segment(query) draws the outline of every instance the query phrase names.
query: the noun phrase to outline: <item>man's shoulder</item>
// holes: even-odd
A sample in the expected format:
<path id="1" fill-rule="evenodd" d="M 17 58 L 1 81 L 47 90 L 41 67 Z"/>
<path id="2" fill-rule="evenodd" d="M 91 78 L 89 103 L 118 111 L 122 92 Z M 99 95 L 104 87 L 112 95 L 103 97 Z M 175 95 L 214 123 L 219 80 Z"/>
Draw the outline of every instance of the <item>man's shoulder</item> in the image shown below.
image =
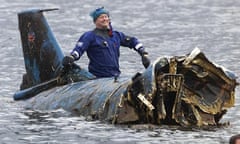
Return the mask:
<path id="1" fill-rule="evenodd" d="M 89 31 L 87 31 L 82 34 L 81 38 L 87 39 L 91 39 L 94 35 L 93 31 L 91 30 Z"/>
<path id="2" fill-rule="evenodd" d="M 123 33 L 117 30 L 113 30 L 114 33 Z"/>
<path id="3" fill-rule="evenodd" d="M 113 30 L 113 34 L 114 34 L 121 37 L 125 35 L 124 33 L 119 31 Z"/>
<path id="4" fill-rule="evenodd" d="M 85 32 L 84 31 L 83 35 L 93 35 L 94 34 L 93 30 L 90 30 Z"/>

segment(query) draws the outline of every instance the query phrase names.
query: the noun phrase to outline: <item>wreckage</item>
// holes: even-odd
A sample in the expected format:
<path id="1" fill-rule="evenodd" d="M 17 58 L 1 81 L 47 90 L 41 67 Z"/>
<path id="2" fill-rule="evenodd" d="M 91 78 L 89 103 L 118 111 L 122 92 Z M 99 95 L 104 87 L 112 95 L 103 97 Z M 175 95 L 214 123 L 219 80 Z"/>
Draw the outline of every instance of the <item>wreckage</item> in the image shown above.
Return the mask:
<path id="1" fill-rule="evenodd" d="M 134 74 L 133 77 L 107 78 L 103 78 L 97 79 L 87 71 L 81 68 L 76 64 L 71 67 L 63 68 L 61 62 L 64 56 L 43 14 L 44 11 L 49 11 L 54 9 L 41 10 L 37 9 L 20 12 L 18 15 L 19 21 L 19 28 L 21 36 L 26 72 L 23 76 L 23 80 L 19 91 L 14 94 L 14 100 L 18 101 L 23 100 L 27 108 L 34 110 L 48 110 L 63 109 L 74 114 L 93 118 L 97 120 L 106 121 L 115 124 L 154 124 L 158 125 L 165 124 L 174 124 L 184 126 L 201 126 L 218 125 L 222 117 L 227 111 L 227 109 L 234 106 L 235 94 L 235 89 L 238 84 L 236 80 L 237 78 L 234 74 L 228 70 L 209 61 L 205 55 L 197 48 L 188 54 L 181 56 L 175 56 L 168 58 L 164 57 L 160 57 L 150 65 L 147 69 L 140 73 Z"/>

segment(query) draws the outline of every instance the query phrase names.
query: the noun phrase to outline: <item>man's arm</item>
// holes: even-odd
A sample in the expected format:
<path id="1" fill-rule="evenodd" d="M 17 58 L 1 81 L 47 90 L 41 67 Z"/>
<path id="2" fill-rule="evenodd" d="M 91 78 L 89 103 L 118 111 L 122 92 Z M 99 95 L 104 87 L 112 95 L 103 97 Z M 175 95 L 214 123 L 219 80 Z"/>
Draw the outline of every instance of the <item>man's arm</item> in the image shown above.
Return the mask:
<path id="1" fill-rule="evenodd" d="M 83 34 L 79 39 L 76 44 L 74 48 L 71 52 L 70 55 L 65 56 L 62 61 L 63 66 L 70 66 L 72 65 L 74 61 L 79 60 L 80 58 L 87 49 L 89 46 L 89 44 L 91 40 L 91 32 L 86 32 L 88 33 Z"/>
<path id="2" fill-rule="evenodd" d="M 137 38 L 128 36 L 126 36 L 122 33 L 120 33 L 121 41 L 121 45 L 124 46 L 128 47 L 132 49 L 133 49 L 138 52 L 142 59 L 142 63 L 146 69 L 150 64 L 151 63 L 149 57 L 148 59 L 148 54 L 145 50 L 145 48 L 144 48 L 142 43 L 139 42 Z"/>

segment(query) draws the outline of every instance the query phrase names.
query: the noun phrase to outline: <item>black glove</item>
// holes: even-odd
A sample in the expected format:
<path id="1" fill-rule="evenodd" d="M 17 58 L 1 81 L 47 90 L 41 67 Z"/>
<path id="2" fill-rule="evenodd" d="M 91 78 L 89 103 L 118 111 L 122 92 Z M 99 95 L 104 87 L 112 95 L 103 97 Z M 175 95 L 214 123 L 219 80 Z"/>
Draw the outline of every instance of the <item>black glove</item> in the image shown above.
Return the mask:
<path id="1" fill-rule="evenodd" d="M 150 63 L 150 59 L 149 59 L 147 54 L 140 55 L 142 56 L 142 63 L 146 69 L 150 64 L 151 62 Z"/>
<path id="2" fill-rule="evenodd" d="M 146 69 L 150 64 L 151 63 L 149 57 L 148 59 L 148 54 L 145 50 L 144 47 L 141 47 L 137 49 L 134 49 L 138 52 L 142 59 L 142 64 L 143 64 Z"/>
<path id="3" fill-rule="evenodd" d="M 74 61 L 74 57 L 72 56 L 65 56 L 62 61 L 62 65 L 65 67 L 68 67 L 73 65 Z"/>

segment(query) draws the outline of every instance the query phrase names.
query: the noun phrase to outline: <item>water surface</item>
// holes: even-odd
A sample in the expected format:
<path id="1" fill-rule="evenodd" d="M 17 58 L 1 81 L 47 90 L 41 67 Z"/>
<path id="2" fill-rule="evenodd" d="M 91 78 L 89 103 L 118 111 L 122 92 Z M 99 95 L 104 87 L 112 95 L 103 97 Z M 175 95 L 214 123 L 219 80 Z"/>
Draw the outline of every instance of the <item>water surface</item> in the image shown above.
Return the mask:
<path id="1" fill-rule="evenodd" d="M 239 75 L 240 55 L 239 49 L 240 43 L 239 39 L 240 35 L 240 1 L 230 0 L 199 0 L 171 0 L 167 1 L 163 0 L 130 0 L 132 1 L 120 0 L 111 1 L 107 0 L 100 0 L 96 1 L 92 0 L 71 1 L 61 0 L 8 0 L 0 0 L 0 34 L 0 93 L 1 97 L 0 106 L 0 143 L 9 144 L 17 143 L 20 144 L 32 143 L 49 144 L 70 144 L 86 143 L 90 144 L 107 143 L 134 143 L 139 144 L 152 143 L 167 143 L 171 144 L 180 143 L 211 143 L 215 144 L 228 143 L 229 136 L 239 133 L 240 129 L 239 94 L 239 88 L 236 89 L 236 102 L 235 107 L 231 108 L 221 122 L 230 122 L 230 126 L 221 128 L 216 128 L 209 130 L 201 130 L 197 129 L 187 130 L 178 127 L 170 126 L 162 126 L 158 128 L 148 129 L 131 128 L 102 123 L 98 121 L 87 121 L 82 117 L 74 117 L 64 111 L 60 110 L 53 112 L 35 112 L 23 109 L 21 103 L 14 102 L 12 97 L 15 91 L 19 89 L 22 77 L 25 72 L 22 54 L 20 35 L 18 29 L 17 13 L 23 10 L 35 8 L 60 8 L 60 11 L 49 12 L 45 14 L 52 29 L 65 54 L 72 50 L 78 37 L 84 32 L 93 28 L 94 24 L 89 16 L 89 12 L 97 7 L 104 6 L 110 10 L 112 22 L 114 28 L 127 34 L 138 37 L 145 46 L 150 55 L 152 61 L 161 56 L 183 55 L 190 52 L 193 48 L 198 47 L 203 51 L 210 60 L 226 67 Z M 133 76 L 136 72 L 144 70 L 138 54 L 129 49 L 123 47 L 121 50 L 121 69 L 123 75 Z M 83 67 L 87 66 L 87 58 L 85 54 L 78 63 Z"/>

